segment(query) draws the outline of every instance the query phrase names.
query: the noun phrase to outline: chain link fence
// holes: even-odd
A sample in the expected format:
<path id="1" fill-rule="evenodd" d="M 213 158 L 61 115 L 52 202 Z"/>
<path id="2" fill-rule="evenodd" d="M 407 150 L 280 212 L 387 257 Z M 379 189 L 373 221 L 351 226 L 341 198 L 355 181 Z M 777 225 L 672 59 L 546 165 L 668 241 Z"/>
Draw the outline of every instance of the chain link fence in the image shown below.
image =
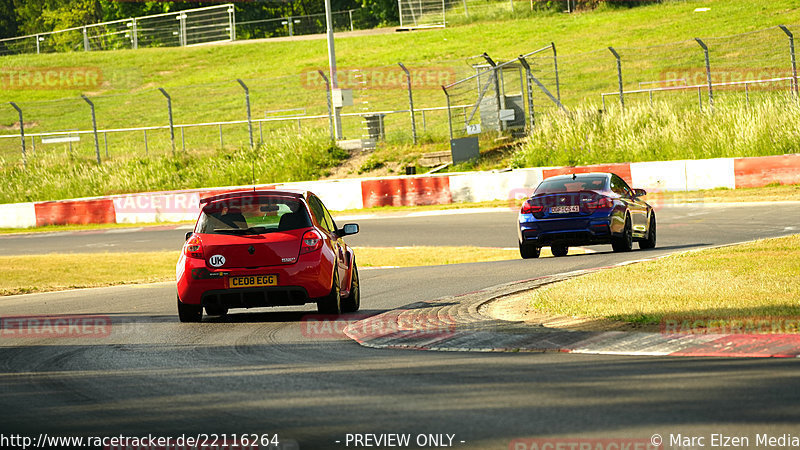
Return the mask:
<path id="1" fill-rule="evenodd" d="M 354 104 L 342 108 L 343 138 L 369 146 L 381 140 L 391 143 L 443 142 L 473 135 L 520 137 L 535 129 L 538 116 L 556 114 L 566 125 L 571 111 L 623 108 L 663 102 L 713 113 L 713 108 L 727 107 L 744 108 L 771 99 L 798 100 L 794 35 L 800 26 L 788 24 L 731 36 L 693 38 L 668 44 L 633 47 L 611 46 L 578 53 L 561 54 L 553 43 L 522 56 L 483 54 L 460 60 L 414 62 L 372 67 L 340 67 L 338 74 L 339 87 L 352 90 Z M 30 100 L 0 107 L 0 157 L 4 163 L 16 164 L 40 155 L 57 154 L 67 158 L 104 158 L 169 154 L 175 151 L 199 152 L 241 148 L 277 136 L 311 133 L 332 134 L 327 67 L 277 78 L 250 78 L 184 86 L 157 86 L 146 84 L 132 69 L 112 69 L 101 76 L 126 94 L 89 96 L 88 102 L 79 97 L 45 101 Z M 55 74 L 89 80 L 99 75 L 87 68 L 81 73 Z M 27 73 L 28 79 L 48 79 L 49 73 Z M 24 87 L 20 73 L 14 79 Z"/>
<path id="2" fill-rule="evenodd" d="M 50 32 L 11 38 L 0 39 L 0 55 L 53 53 L 57 52 L 132 49 L 151 47 L 171 47 L 188 46 L 245 39 L 293 36 L 324 33 L 326 29 L 325 14 L 304 15 L 244 21 L 237 21 L 233 3 L 94 24 Z M 369 28 L 372 22 L 362 8 L 332 12 L 332 24 L 335 32 Z"/>

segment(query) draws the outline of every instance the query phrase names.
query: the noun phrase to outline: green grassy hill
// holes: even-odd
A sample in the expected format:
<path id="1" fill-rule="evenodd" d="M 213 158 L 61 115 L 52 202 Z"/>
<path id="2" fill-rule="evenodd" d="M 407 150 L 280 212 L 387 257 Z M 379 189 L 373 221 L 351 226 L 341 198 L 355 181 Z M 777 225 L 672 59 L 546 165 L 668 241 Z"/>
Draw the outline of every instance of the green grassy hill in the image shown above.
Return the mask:
<path id="1" fill-rule="evenodd" d="M 622 53 L 626 89 L 634 89 L 642 82 L 658 80 L 676 66 L 703 67 L 702 51 L 691 38 L 701 36 L 712 48 L 712 65 L 721 72 L 776 67 L 788 72 L 788 40 L 777 28 L 742 37 L 719 39 L 710 38 L 754 31 L 781 24 L 800 24 L 800 8 L 794 0 L 759 0 L 672 1 L 627 9 L 604 6 L 597 10 L 572 14 L 522 11 L 471 16 L 444 29 L 337 38 L 337 60 L 341 69 L 371 68 L 369 73 L 400 74 L 399 60 L 412 69 L 445 69 L 454 77 L 469 76 L 476 56 L 486 51 L 497 60 L 505 60 L 555 42 L 558 50 L 562 100 L 571 110 L 598 108 L 601 93 L 616 91 L 616 65 L 607 47 L 612 45 Z M 156 88 L 164 87 L 172 96 L 176 124 L 245 119 L 244 93 L 235 80 L 240 77 L 250 86 L 253 118 L 265 118 L 266 111 L 299 108 L 310 114 L 326 113 L 325 93 L 313 72 L 328 66 L 325 39 L 242 42 L 198 47 L 14 56 L 0 58 L 4 86 L 0 101 L 18 103 L 25 111 L 26 133 L 32 133 L 91 128 L 88 106 L 79 97 L 83 92 L 96 103 L 99 129 L 167 125 L 166 101 Z M 249 181 L 249 175 L 214 178 L 212 169 L 189 176 L 178 174 L 130 183 L 102 178 L 89 162 L 94 150 L 92 140 L 84 137 L 69 155 L 64 144 L 38 145 L 36 157 L 31 157 L 27 173 L 21 169 L 18 140 L 0 139 L 0 170 L 3 174 L 2 202 L 49 199 L 143 189 L 163 189 Z M 188 155 L 158 165 L 220 165 L 247 141 L 246 127 L 239 125 L 224 126 L 224 149 L 220 149 L 217 127 L 186 131 Z M 158 131 L 149 134 L 149 154 L 145 158 L 142 132 L 108 135 L 110 157 L 101 170 L 126 180 L 126 172 L 139 166 L 157 164 L 149 158 L 169 153 L 168 132 Z M 382 158 L 411 160 L 421 152 L 446 147 L 446 114 L 436 111 L 427 115 L 425 146 L 410 147 L 408 116 L 398 114 L 387 118 L 388 143 L 378 151 Z M 10 89 L 6 75 L 11 72 L 35 73 L 42 68 L 81 67 L 101 74 L 102 83 L 83 89 Z M 406 92 L 400 88 L 384 89 L 371 87 L 355 92 L 356 104 L 343 112 L 407 108 Z M 446 98 L 435 82 L 428 82 L 414 91 L 416 107 L 443 107 Z M 325 175 L 325 167 L 341 160 L 341 154 L 310 172 L 286 173 L 266 167 L 260 181 L 277 181 Z M 321 139 L 310 147 L 326 148 L 327 119 L 303 122 L 304 140 Z M 0 108 L 0 134 L 14 135 L 17 112 L 9 106 Z M 262 126 L 265 137 L 297 135 L 297 122 Z M 361 121 L 355 118 L 345 120 L 345 137 L 361 138 Z M 692 105 L 698 94 L 657 98 Z M 549 53 L 536 60 L 546 75 L 551 75 Z M 517 157 L 517 164 L 544 162 Z M 631 104 L 646 102 L 642 96 L 628 99 Z M 89 181 L 65 183 L 65 176 Z M 77 168 L 65 170 L 64 161 Z M 731 104 L 742 100 L 738 92 Z M 772 95 L 761 91 L 752 95 Z M 680 114 L 678 107 L 669 113 Z M 551 143 L 559 140 L 545 136 Z"/>

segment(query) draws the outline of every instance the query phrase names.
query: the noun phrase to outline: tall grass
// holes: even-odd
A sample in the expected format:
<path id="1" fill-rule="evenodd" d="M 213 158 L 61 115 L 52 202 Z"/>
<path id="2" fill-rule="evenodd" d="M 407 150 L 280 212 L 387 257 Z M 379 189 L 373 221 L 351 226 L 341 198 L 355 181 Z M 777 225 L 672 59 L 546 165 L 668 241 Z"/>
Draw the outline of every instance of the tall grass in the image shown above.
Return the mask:
<path id="1" fill-rule="evenodd" d="M 583 108 L 570 114 L 556 113 L 537 117 L 537 124 L 532 135 L 527 138 L 510 160 L 513 167 L 593 164 L 597 163 L 758 156 L 800 152 L 800 124 L 797 120 L 800 107 L 794 99 L 778 97 L 764 100 L 751 106 L 738 102 L 717 105 L 713 112 L 686 109 L 667 102 L 658 102 L 651 105 L 635 105 L 622 110 L 616 106 L 602 113 L 596 108 Z"/>
<path id="2" fill-rule="evenodd" d="M 27 170 L 18 165 L 8 166 L 0 164 L 0 203 L 50 200 L 133 192 L 250 184 L 255 173 L 255 183 L 265 183 L 310 180 L 326 175 L 329 168 L 335 166 L 347 157 L 347 153 L 332 144 L 325 134 L 316 134 L 302 137 L 265 136 L 265 144 L 253 149 L 245 148 L 233 150 L 221 149 L 208 154 L 185 154 L 180 152 L 174 156 L 112 158 L 98 165 L 91 158 L 82 158 L 67 154 L 51 154 L 30 160 Z"/>

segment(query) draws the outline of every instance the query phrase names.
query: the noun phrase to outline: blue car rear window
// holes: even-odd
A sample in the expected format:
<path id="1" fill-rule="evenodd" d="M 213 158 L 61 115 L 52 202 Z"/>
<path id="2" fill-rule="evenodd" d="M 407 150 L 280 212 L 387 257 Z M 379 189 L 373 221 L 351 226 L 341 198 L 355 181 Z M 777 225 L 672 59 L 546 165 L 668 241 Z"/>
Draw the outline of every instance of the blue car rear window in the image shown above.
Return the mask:
<path id="1" fill-rule="evenodd" d="M 568 178 L 564 179 L 544 180 L 536 189 L 534 195 L 571 192 L 588 191 L 601 191 L 606 189 L 606 185 L 607 177 L 597 176 L 595 177 L 578 177 L 575 179 Z"/>

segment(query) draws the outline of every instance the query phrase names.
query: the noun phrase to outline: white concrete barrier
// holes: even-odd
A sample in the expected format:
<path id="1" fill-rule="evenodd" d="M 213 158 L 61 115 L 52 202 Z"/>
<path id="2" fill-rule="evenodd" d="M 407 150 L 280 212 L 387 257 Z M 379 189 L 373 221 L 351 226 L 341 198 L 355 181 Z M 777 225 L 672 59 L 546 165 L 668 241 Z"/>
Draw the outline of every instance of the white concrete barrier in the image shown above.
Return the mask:
<path id="1" fill-rule="evenodd" d="M 276 186 L 277 189 L 299 189 L 308 190 L 319 196 L 328 209 L 332 210 L 363 209 L 361 179 L 344 179 L 342 180 L 329 180 L 309 182 L 298 182 L 286 183 Z"/>
<path id="2" fill-rule="evenodd" d="M 641 188 L 651 192 L 674 191 L 684 191 L 686 188 L 686 166 L 685 161 L 665 161 L 661 162 L 639 162 L 630 164 L 632 183 L 632 188 Z"/>
<path id="3" fill-rule="evenodd" d="M 537 168 L 531 169 L 519 169 L 503 172 L 483 172 L 450 174 L 450 188 L 453 202 L 476 202 L 522 198 L 519 194 L 531 192 L 542 180 L 542 170 Z"/>
<path id="4" fill-rule="evenodd" d="M 35 203 L 17 203 L 15 204 L 0 204 L 0 228 L 24 228 L 35 227 L 37 224 L 36 218 Z"/>
<path id="5" fill-rule="evenodd" d="M 686 160 L 686 190 L 689 191 L 705 189 L 726 188 L 735 189 L 734 158 L 715 158 L 717 159 L 693 160 Z"/>

